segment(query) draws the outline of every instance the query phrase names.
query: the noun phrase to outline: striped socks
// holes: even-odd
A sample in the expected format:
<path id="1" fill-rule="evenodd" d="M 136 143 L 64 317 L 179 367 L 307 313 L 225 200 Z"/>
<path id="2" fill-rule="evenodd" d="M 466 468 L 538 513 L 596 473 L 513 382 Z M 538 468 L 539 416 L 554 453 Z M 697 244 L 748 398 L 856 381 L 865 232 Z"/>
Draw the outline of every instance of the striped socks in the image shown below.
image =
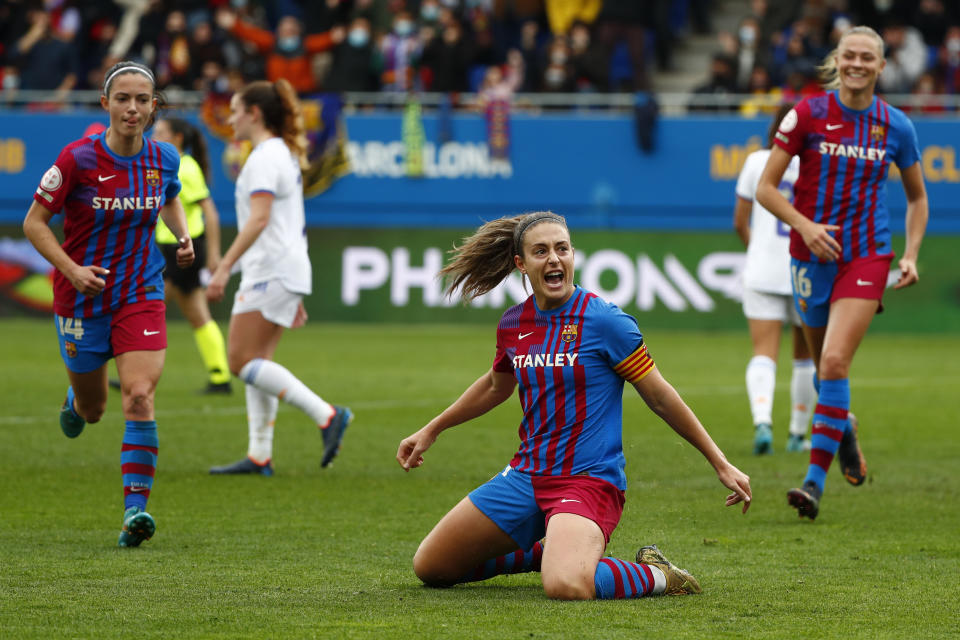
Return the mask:
<path id="1" fill-rule="evenodd" d="M 154 479 L 158 452 L 158 443 L 157 426 L 155 421 L 137 421 L 127 420 L 122 443 L 121 460 L 121 467 L 124 492 L 124 510 L 135 506 L 145 510 Z"/>
<path id="2" fill-rule="evenodd" d="M 481 564 L 477 568 L 460 579 L 461 583 L 485 580 L 499 575 L 535 572 L 540 572 L 543 549 L 543 542 L 537 541 L 531 549 L 525 551 L 519 549 L 514 552 L 488 560 Z"/>
<path id="3" fill-rule="evenodd" d="M 850 426 L 848 416 L 850 401 L 849 379 L 839 379 L 837 380 L 820 380 L 819 400 L 814 413 L 809 467 L 804 483 L 813 482 L 823 492 L 827 472 L 838 449 L 844 433 Z"/>
<path id="4" fill-rule="evenodd" d="M 597 599 L 621 599 L 634 598 L 663 593 L 666 587 L 666 579 L 661 570 L 654 566 L 632 562 L 610 557 L 603 557 L 599 562 L 595 575 L 594 581 Z"/>
<path id="5" fill-rule="evenodd" d="M 626 561 L 615 558 L 605 557 L 600 560 L 596 570 L 594 581 L 597 599 L 618 599 L 635 598 L 664 592 L 666 587 L 666 579 L 659 567 Z M 535 572 L 540 572 L 544 545 L 538 540 L 529 551 L 520 550 L 488 560 L 460 579 L 460 583 L 480 581 L 501 575 Z"/>

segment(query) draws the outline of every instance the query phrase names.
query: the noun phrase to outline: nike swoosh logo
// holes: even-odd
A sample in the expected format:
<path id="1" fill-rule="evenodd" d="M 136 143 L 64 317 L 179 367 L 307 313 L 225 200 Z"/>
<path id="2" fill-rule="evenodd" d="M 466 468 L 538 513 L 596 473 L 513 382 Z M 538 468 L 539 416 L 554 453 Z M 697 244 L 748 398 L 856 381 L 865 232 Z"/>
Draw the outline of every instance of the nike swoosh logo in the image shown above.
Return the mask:
<path id="1" fill-rule="evenodd" d="M 581 501 L 573 499 L 561 499 L 561 503 L 565 503 L 572 502 L 581 503 Z"/>
<path id="2" fill-rule="evenodd" d="M 98 179 L 101 183 L 102 182 L 109 180 L 117 176 L 115 175 L 117 174 L 113 174 L 108 176 L 104 176 L 98 175 Z"/>
<path id="3" fill-rule="evenodd" d="M 528 333 L 520 333 L 518 337 L 519 340 L 521 340 L 533 334 L 535 332 L 530 332 Z"/>
<path id="4" fill-rule="evenodd" d="M 149 331 L 145 329 L 143 332 L 144 337 L 145 336 L 150 336 L 155 335 L 160 333 L 160 331 L 159 330 L 155 331 Z"/>
<path id="5" fill-rule="evenodd" d="M 147 490 L 147 487 L 135 486 L 130 486 L 129 488 L 130 492 L 143 492 Z"/>
<path id="6" fill-rule="evenodd" d="M 865 281 L 858 278 L 857 281 L 857 285 L 860 286 L 871 286 L 874 284 L 873 283 L 869 281 Z"/>
<path id="7" fill-rule="evenodd" d="M 826 128 L 829 132 L 830 131 L 840 128 L 844 126 L 843 124 L 832 124 L 834 125 L 828 124 L 827 123 Z"/>

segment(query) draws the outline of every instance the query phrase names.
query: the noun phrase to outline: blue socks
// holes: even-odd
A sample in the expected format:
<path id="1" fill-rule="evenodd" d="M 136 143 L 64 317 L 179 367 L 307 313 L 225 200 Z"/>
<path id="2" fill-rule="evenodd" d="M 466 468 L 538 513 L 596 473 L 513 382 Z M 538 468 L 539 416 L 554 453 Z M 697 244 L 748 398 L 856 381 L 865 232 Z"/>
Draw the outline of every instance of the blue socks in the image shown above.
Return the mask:
<path id="1" fill-rule="evenodd" d="M 848 416 L 850 401 L 849 379 L 838 380 L 821 380 L 818 400 L 813 419 L 810 459 L 808 470 L 804 483 L 813 482 L 823 492 L 827 472 L 838 449 L 845 431 L 850 428 Z"/>
<path id="2" fill-rule="evenodd" d="M 127 420 L 122 443 L 121 466 L 124 494 L 124 510 L 135 507 L 145 510 L 154 479 L 158 452 L 158 443 L 157 426 L 155 421 L 135 421 Z"/>
<path id="3" fill-rule="evenodd" d="M 618 599 L 642 597 L 652 593 L 655 585 L 655 579 L 649 566 L 605 556 L 599 562 L 595 575 L 596 599 Z"/>

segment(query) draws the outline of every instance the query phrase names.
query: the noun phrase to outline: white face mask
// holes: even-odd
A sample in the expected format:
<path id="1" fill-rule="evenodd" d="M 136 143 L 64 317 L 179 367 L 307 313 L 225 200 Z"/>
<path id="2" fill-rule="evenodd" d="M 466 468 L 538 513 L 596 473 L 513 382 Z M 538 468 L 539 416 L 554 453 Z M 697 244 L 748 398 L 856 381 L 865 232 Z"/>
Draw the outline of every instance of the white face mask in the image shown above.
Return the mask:
<path id="1" fill-rule="evenodd" d="M 561 50 L 558 50 L 551 53 L 551 62 L 558 65 L 562 65 L 566 63 L 567 59 L 566 53 Z"/>
<path id="2" fill-rule="evenodd" d="M 745 26 L 740 28 L 739 33 L 739 40 L 745 44 L 749 45 L 754 43 L 756 38 L 756 31 L 751 27 Z"/>

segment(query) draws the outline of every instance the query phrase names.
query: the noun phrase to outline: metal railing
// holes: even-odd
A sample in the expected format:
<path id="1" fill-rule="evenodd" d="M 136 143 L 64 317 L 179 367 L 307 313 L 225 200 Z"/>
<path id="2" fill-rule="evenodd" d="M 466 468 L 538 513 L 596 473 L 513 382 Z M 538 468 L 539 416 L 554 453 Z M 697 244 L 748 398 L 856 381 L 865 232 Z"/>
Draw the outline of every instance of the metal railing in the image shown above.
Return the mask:
<path id="1" fill-rule="evenodd" d="M 513 111 L 534 114 L 545 112 L 578 111 L 617 113 L 630 112 L 637 103 L 639 94 L 627 93 L 518 93 L 513 96 Z M 749 94 L 652 93 L 662 115 L 681 115 L 701 111 L 753 114 L 758 110 L 770 111 L 780 104 L 781 98 Z M 474 93 L 449 94 L 425 92 L 348 92 L 343 94 L 347 113 L 373 109 L 398 110 L 414 98 L 428 111 L 447 105 L 455 110 L 469 110 L 478 108 L 478 95 Z M 81 108 L 99 108 L 100 92 L 92 90 L 63 93 L 46 91 L 4 90 L 0 92 L 0 109 L 9 109 L 53 112 Z M 960 95 L 934 95 L 891 94 L 882 96 L 889 104 L 910 111 L 911 115 L 954 118 L 960 117 Z M 163 92 L 169 107 L 188 110 L 199 108 L 207 97 L 207 93 L 169 89 Z"/>

